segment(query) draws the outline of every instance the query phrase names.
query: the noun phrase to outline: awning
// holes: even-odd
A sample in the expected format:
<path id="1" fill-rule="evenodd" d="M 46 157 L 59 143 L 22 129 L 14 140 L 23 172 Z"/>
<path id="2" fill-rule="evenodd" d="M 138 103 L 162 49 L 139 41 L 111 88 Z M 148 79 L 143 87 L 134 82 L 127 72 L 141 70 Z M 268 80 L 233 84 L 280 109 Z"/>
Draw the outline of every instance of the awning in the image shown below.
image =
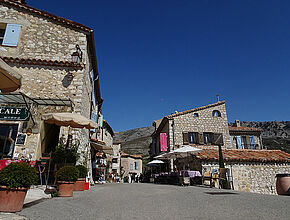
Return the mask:
<path id="1" fill-rule="evenodd" d="M 89 119 L 77 113 L 64 112 L 62 113 L 53 113 L 43 114 L 42 116 L 42 120 L 49 124 L 55 124 L 59 126 L 69 126 L 73 128 L 85 128 L 90 129 L 97 128 L 98 126 L 96 123 Z"/>
<path id="2" fill-rule="evenodd" d="M 104 153 L 112 155 L 113 153 L 113 148 L 109 146 L 108 146 L 103 142 L 95 139 L 91 139 L 90 143 L 92 147 L 96 150 L 104 152 Z"/>
<path id="3" fill-rule="evenodd" d="M 13 69 L 5 62 L 0 58 L 0 90 L 3 92 L 12 92 L 20 88 L 21 84 L 21 76 L 17 71 Z"/>
<path id="4" fill-rule="evenodd" d="M 72 101 L 69 99 L 49 98 L 32 98 L 28 96 L 23 93 L 19 92 L 13 92 L 11 93 L 0 93 L 0 104 L 6 104 L 25 105 L 33 103 L 38 105 L 42 105 L 61 106 L 67 106 L 71 107 L 72 105 Z"/>

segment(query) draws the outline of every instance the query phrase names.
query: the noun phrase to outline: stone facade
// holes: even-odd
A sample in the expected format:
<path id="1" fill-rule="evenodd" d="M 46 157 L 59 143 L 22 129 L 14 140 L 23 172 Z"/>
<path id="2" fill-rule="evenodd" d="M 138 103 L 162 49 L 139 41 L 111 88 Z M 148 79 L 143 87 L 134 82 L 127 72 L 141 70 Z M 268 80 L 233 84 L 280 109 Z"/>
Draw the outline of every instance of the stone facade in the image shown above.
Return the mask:
<path id="1" fill-rule="evenodd" d="M 265 194 L 276 194 L 276 180 L 275 175 L 281 173 L 290 173 L 290 163 L 273 163 L 251 162 L 232 162 L 228 163 L 225 163 L 225 167 L 229 168 L 230 174 L 233 180 L 234 190 L 241 191 L 258 193 Z M 218 163 L 214 162 L 202 161 L 201 164 L 203 173 L 209 171 L 213 169 L 218 169 L 219 167 Z"/>
<path id="2" fill-rule="evenodd" d="M 40 116 L 44 113 L 69 111 L 80 114 L 87 118 L 91 118 L 92 102 L 92 94 L 94 91 L 92 77 L 93 69 L 95 69 L 90 48 L 93 43 L 88 40 L 92 30 L 84 26 L 85 28 L 77 28 L 75 23 L 58 17 L 57 19 L 43 11 L 26 10 L 16 4 L 10 4 L 8 0 L 7 3 L 0 4 L 0 23 L 5 24 L 21 24 L 21 29 L 17 46 L 13 47 L 0 45 L 0 58 L 7 58 L 10 66 L 22 75 L 22 85 L 19 91 L 32 98 L 70 99 L 72 103 L 72 107 L 62 106 L 34 106 L 34 111 L 32 113 L 35 123 L 32 128 L 33 134 L 28 137 L 25 145 L 15 147 L 15 154 L 26 156 L 30 154 L 32 160 L 39 159 L 43 150 L 41 144 L 42 137 L 43 123 Z M 91 165 L 90 159 L 91 155 L 88 149 L 89 133 L 88 129 L 72 129 L 72 134 L 75 142 L 80 142 L 79 151 L 81 155 L 79 163 L 87 162 L 89 169 Z M 80 65 L 73 65 L 71 54 L 76 51 L 76 45 L 79 45 L 83 55 L 82 61 Z M 60 137 L 68 135 L 68 128 L 60 127 Z M 14 122 L 19 124 L 18 132 L 25 132 L 22 128 L 22 122 Z M 56 65 L 59 63 L 65 63 L 70 65 Z M 25 60 L 24 64 L 16 60 Z M 93 102 L 99 107 L 100 103 Z M 28 125 L 32 123 L 30 118 Z"/>
<path id="3" fill-rule="evenodd" d="M 198 108 L 183 112 L 178 113 L 165 117 L 156 129 L 155 133 L 153 135 L 153 149 L 154 155 L 158 155 L 160 152 L 160 133 L 167 133 L 167 140 L 168 152 L 176 149 L 185 144 L 184 141 L 183 133 L 191 132 L 196 133 L 203 135 L 203 133 L 218 133 L 222 134 L 223 141 L 224 145 L 223 146 L 230 149 L 230 139 L 228 127 L 227 112 L 226 114 L 225 102 L 219 102 L 210 105 Z M 218 116 L 213 116 L 213 111 L 217 111 L 221 114 Z M 195 144 L 201 147 L 205 147 L 209 144 Z"/>
<path id="4" fill-rule="evenodd" d="M 114 171 L 118 173 L 118 175 L 120 175 L 120 171 L 121 157 L 120 151 L 121 149 L 121 144 L 116 144 L 118 143 L 114 144 L 113 145 L 113 153 L 112 158 L 113 156 L 112 165 L 112 171 Z"/>
<path id="5" fill-rule="evenodd" d="M 133 173 L 134 174 L 140 176 L 140 175 L 142 172 L 142 157 L 140 157 L 137 155 L 139 157 L 135 157 L 134 155 L 121 155 L 121 175 L 123 179 L 126 177 L 128 177 L 130 182 Z"/>

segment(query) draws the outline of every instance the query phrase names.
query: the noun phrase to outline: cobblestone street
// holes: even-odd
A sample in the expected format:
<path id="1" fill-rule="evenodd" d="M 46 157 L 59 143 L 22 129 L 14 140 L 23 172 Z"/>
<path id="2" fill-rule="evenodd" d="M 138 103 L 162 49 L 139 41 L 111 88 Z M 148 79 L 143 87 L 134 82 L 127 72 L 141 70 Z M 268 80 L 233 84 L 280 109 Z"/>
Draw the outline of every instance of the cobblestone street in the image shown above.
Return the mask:
<path id="1" fill-rule="evenodd" d="M 75 192 L 73 198 L 55 198 L 44 201 L 30 207 L 25 208 L 18 214 L 30 219 L 92 219 L 159 219 L 241 219 L 269 219 L 289 220 L 290 212 L 289 206 L 290 202 L 290 197 L 285 196 L 263 195 L 252 193 L 248 193 L 200 187 L 182 187 L 170 185 L 144 184 L 107 184 L 94 186 L 90 191 L 80 192 Z"/>

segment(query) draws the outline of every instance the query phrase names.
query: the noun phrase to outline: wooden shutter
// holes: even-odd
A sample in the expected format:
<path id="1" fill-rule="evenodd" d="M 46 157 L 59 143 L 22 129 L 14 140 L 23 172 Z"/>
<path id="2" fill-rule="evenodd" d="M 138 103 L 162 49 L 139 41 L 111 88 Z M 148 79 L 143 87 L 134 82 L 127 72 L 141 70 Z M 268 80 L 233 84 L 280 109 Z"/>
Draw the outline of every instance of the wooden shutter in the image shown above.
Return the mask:
<path id="1" fill-rule="evenodd" d="M 223 138 L 223 134 L 221 133 L 214 133 L 213 135 L 213 139 L 212 144 L 219 145 L 224 145 Z"/>
<path id="2" fill-rule="evenodd" d="M 184 145 L 189 144 L 189 139 L 187 131 L 186 133 L 183 133 L 183 144 L 186 144 Z"/>
<path id="3" fill-rule="evenodd" d="M 202 133 L 196 133 L 197 139 L 197 143 L 202 145 L 203 143 L 204 145 L 204 141 L 203 134 Z"/>
<path id="4" fill-rule="evenodd" d="M 243 149 L 242 143 L 241 136 L 236 136 L 238 149 Z"/>
<path id="5" fill-rule="evenodd" d="M 21 29 L 21 25 L 19 24 L 7 24 L 4 37 L 2 44 L 2 45 L 7 46 L 17 46 L 19 38 L 20 31 Z"/>
<path id="6" fill-rule="evenodd" d="M 249 136 L 250 145 L 251 149 L 256 149 L 254 136 Z"/>

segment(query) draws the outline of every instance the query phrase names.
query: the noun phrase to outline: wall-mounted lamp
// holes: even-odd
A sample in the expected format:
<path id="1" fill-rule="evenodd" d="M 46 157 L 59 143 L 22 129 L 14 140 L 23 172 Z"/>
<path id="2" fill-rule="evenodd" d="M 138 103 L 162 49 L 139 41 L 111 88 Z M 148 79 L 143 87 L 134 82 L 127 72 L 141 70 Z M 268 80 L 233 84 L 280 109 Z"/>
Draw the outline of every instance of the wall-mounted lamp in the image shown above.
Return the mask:
<path id="1" fill-rule="evenodd" d="M 26 131 L 27 136 L 30 136 L 32 133 L 32 129 L 30 128 L 29 127 Z"/>
<path id="2" fill-rule="evenodd" d="M 76 51 L 72 53 L 74 54 L 70 55 L 72 56 L 72 62 L 75 63 L 81 63 L 82 61 L 82 57 L 83 53 L 78 44 L 76 46 Z"/>

